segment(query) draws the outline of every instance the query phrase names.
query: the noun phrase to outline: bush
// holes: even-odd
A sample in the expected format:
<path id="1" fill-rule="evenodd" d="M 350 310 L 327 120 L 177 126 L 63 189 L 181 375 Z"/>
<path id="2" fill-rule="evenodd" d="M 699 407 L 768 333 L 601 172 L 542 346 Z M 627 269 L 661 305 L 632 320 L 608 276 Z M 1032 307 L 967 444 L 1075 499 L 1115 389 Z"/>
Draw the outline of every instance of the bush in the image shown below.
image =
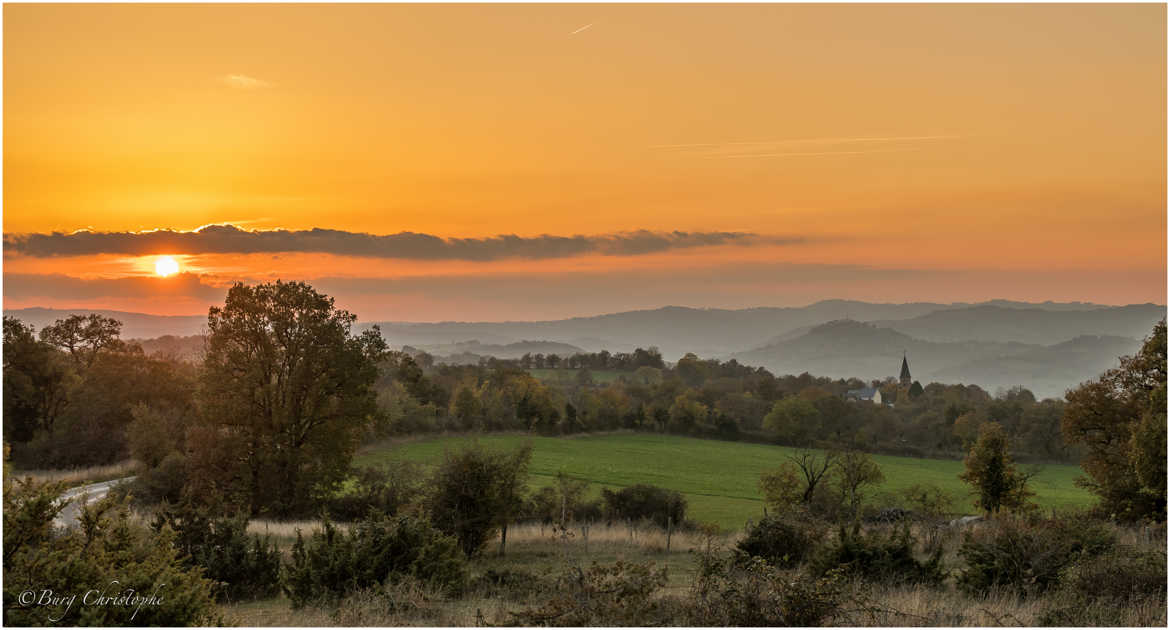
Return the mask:
<path id="1" fill-rule="evenodd" d="M 409 577 L 434 588 L 459 591 L 466 583 L 466 564 L 455 539 L 436 530 L 423 520 L 402 516 L 392 518 L 374 514 L 355 524 L 348 534 L 340 531 L 329 521 L 306 542 L 299 532 L 291 553 L 291 560 L 283 566 L 282 587 L 296 608 L 318 601 L 334 602 L 352 592 Z"/>
<path id="2" fill-rule="evenodd" d="M 219 601 L 234 601 L 272 597 L 279 593 L 280 552 L 270 538 L 247 534 L 247 516 L 232 518 L 210 518 L 204 513 L 188 506 L 177 509 L 159 512 L 151 526 L 157 533 L 167 526 L 176 533 L 175 545 L 187 556 L 187 564 L 204 568 L 204 576 L 216 582 L 215 595 Z"/>
<path id="3" fill-rule="evenodd" d="M 525 570 L 505 569 L 500 570 L 488 569 L 485 573 L 477 577 L 470 586 L 470 590 L 479 590 L 482 596 L 488 598 L 523 599 L 540 592 L 544 588 L 544 584 L 539 577 Z"/>
<path id="4" fill-rule="evenodd" d="M 746 537 L 737 542 L 736 548 L 746 561 L 757 556 L 777 568 L 789 568 L 797 566 L 810 554 L 820 542 L 821 536 L 818 530 L 805 524 L 771 515 L 752 525 Z"/>
<path id="5" fill-rule="evenodd" d="M 639 484 L 616 491 L 601 489 L 606 517 L 613 520 L 634 521 L 648 519 L 664 529 L 671 523 L 675 526 L 681 525 L 685 519 L 687 504 L 685 498 L 678 492 L 645 484 Z"/>
<path id="6" fill-rule="evenodd" d="M 176 451 L 172 451 L 163 458 L 156 467 L 146 468 L 140 472 L 132 483 L 132 492 L 137 500 L 148 505 L 165 502 L 176 503 L 181 500 L 184 487 L 187 481 L 187 461 L 184 455 Z"/>
<path id="7" fill-rule="evenodd" d="M 71 626 L 157 626 L 216 625 L 210 581 L 201 577 L 199 569 L 186 566 L 174 544 L 174 533 L 167 528 L 157 534 L 133 521 L 127 503 L 109 498 L 81 507 L 80 527 L 54 531 L 52 520 L 64 505 L 58 499 L 61 488 L 59 484 L 39 485 L 29 482 L 8 482 L 7 475 L 3 494 L 4 602 L 4 624 L 8 626 L 66 625 Z M 155 598 L 154 602 L 136 606 L 131 598 L 125 605 L 86 605 L 79 596 L 72 606 L 30 606 L 21 601 L 20 593 L 30 589 L 62 595 L 102 591 L 107 597 Z"/>
<path id="8" fill-rule="evenodd" d="M 469 558 L 479 552 L 496 531 L 502 529 L 502 544 L 509 523 L 522 514 L 525 502 L 523 497 L 527 482 L 527 469 L 531 459 L 532 447 L 530 443 L 509 452 L 492 452 L 475 445 L 446 454 L 430 482 L 431 490 L 426 502 L 431 521 L 438 529 L 455 537 L 464 553 Z"/>
<path id="9" fill-rule="evenodd" d="M 946 577 L 941 565 L 942 551 L 938 548 L 926 561 L 919 561 L 914 554 L 914 540 L 908 528 L 890 529 L 885 533 L 878 531 L 863 533 L 858 525 L 851 530 L 841 527 L 836 541 L 826 546 L 815 557 L 810 567 L 814 576 L 824 576 L 836 570 L 846 577 L 887 584 L 920 584 L 939 585 Z"/>
<path id="10" fill-rule="evenodd" d="M 397 582 L 359 590 L 344 596 L 332 614 L 332 624 L 339 627 L 395 627 L 417 625 L 424 622 L 432 626 L 447 626 L 454 625 L 449 621 L 440 619 L 443 594 L 432 587 L 408 576 Z"/>
<path id="11" fill-rule="evenodd" d="M 926 518 L 938 520 L 943 518 L 952 509 L 953 497 L 937 485 L 929 484 L 916 484 L 903 490 L 901 494 L 908 508 L 914 512 Z"/>
<path id="12" fill-rule="evenodd" d="M 419 466 L 412 462 L 394 462 L 384 468 L 370 467 L 355 469 L 351 486 L 332 498 L 327 502 L 325 508 L 331 518 L 346 521 L 357 521 L 363 519 L 373 510 L 386 515 L 394 516 L 422 496 L 421 474 Z"/>
<path id="13" fill-rule="evenodd" d="M 1061 590 L 1085 598 L 1108 599 L 1122 604 L 1148 596 L 1166 597 L 1167 571 L 1167 559 L 1165 553 L 1142 551 L 1126 547 L 1096 556 L 1080 558 L 1065 569 L 1060 577 Z"/>
<path id="14" fill-rule="evenodd" d="M 1103 523 L 1083 517 L 1073 516 L 1065 518 L 1029 521 L 1018 519 L 1007 519 L 964 534 L 959 554 L 965 564 L 957 579 L 958 586 L 969 593 L 984 594 L 996 586 L 1008 587 L 1022 594 L 1034 594 L 1048 590 L 1059 583 L 1061 571 L 1076 561 L 1105 553 L 1115 545 L 1116 537 Z"/>
<path id="15" fill-rule="evenodd" d="M 713 554 L 702 556 L 699 578 L 683 603 L 683 618 L 678 625 L 693 626 L 789 627 L 794 626 L 814 627 L 826 625 L 841 612 L 843 595 L 838 576 L 834 573 L 818 579 L 788 574 L 757 558 L 745 563 Z"/>
<path id="16" fill-rule="evenodd" d="M 586 570 L 574 567 L 558 578 L 549 590 L 557 594 L 539 606 L 512 613 L 512 625 L 577 627 L 588 626 L 634 626 L 671 625 L 666 609 L 668 602 L 652 596 L 667 583 L 665 568 L 656 570 L 651 565 L 626 563 L 620 560 L 612 565 L 600 565 L 595 563 Z"/>

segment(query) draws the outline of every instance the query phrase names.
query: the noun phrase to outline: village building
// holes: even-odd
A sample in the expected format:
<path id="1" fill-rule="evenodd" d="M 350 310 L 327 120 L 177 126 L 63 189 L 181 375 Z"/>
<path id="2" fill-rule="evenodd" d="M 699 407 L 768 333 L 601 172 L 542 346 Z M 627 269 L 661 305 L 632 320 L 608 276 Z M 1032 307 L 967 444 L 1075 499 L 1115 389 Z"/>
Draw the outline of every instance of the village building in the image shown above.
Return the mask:
<path id="1" fill-rule="evenodd" d="M 879 388 L 873 387 L 865 387 L 863 388 L 849 390 L 846 394 L 847 399 L 867 402 L 871 402 L 876 405 L 883 405 L 883 397 Z M 913 381 L 909 368 L 907 358 L 904 352 L 903 361 L 901 367 L 899 380 L 901 390 L 906 390 L 912 385 Z M 894 397 L 890 397 L 888 405 L 892 406 Z"/>

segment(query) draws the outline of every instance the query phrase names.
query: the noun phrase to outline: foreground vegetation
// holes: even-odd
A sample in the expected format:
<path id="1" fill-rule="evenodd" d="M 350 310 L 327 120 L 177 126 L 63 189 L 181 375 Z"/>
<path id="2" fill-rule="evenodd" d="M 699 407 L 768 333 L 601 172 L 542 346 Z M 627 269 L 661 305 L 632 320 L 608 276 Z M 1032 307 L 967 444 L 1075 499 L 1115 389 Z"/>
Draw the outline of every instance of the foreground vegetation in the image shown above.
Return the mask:
<path id="1" fill-rule="evenodd" d="M 470 626 L 487 624 L 572 625 L 683 625 L 698 621 L 696 614 L 724 614 L 711 625 L 776 624 L 785 620 L 781 607 L 768 607 L 767 591 L 757 591 L 759 607 L 750 606 L 753 587 L 767 585 L 771 569 L 757 567 L 755 576 L 726 566 L 745 534 L 741 532 L 710 537 L 697 533 L 679 534 L 667 553 L 664 533 L 658 530 L 628 531 L 625 526 L 595 527 L 586 543 L 579 534 L 566 540 L 535 524 L 514 529 L 508 555 L 485 554 L 469 561 L 466 586 L 458 595 L 409 579 L 374 589 L 362 589 L 330 605 L 297 608 L 285 597 L 220 605 L 219 612 L 226 621 L 242 625 L 380 625 Z M 963 547 L 997 539 L 998 529 L 986 525 L 977 530 L 935 532 L 929 525 L 918 523 L 909 527 L 912 556 L 922 565 L 930 559 L 932 549 L 941 549 L 941 580 L 866 579 L 862 576 L 838 575 L 830 583 L 809 577 L 831 549 L 839 548 L 839 532 L 826 532 L 808 559 L 775 571 L 775 575 L 806 588 L 786 595 L 790 609 L 819 615 L 818 619 L 786 619 L 830 626 L 987 626 L 1094 625 L 1161 626 L 1166 624 L 1164 529 L 1148 530 L 1108 525 L 1096 530 L 1111 550 L 1076 560 L 1062 559 L 1044 566 L 1064 580 L 1037 592 L 1020 591 L 1008 580 L 982 593 L 961 586 L 962 576 L 987 573 L 972 570 L 960 554 Z M 1086 580 L 1117 580 L 1126 571 L 1137 578 L 1105 594 Z M 625 589 L 631 596 L 623 607 L 599 594 L 597 585 Z M 901 533 L 900 525 L 867 526 L 862 531 L 877 538 Z M 713 587 L 734 606 L 737 620 L 729 609 L 711 610 Z M 569 608 L 559 596 L 568 593 L 586 603 Z M 704 576 L 714 561 L 725 564 L 717 574 Z"/>
<path id="2" fill-rule="evenodd" d="M 759 487 L 760 475 L 797 450 L 790 447 L 631 433 L 554 438 L 518 434 L 422 438 L 388 442 L 361 450 L 355 458 L 355 464 L 363 466 L 378 465 L 393 461 L 410 461 L 433 465 L 441 460 L 444 453 L 475 442 L 492 449 L 514 448 L 530 441 L 534 448 L 529 473 L 533 489 L 552 485 L 560 472 L 589 483 L 594 496 L 604 487 L 623 487 L 644 483 L 682 492 L 688 501 L 688 513 L 695 521 L 716 523 L 726 530 L 735 530 L 763 514 L 764 497 Z M 886 478 L 868 502 L 878 507 L 893 507 L 904 503 L 899 495 L 915 485 L 935 485 L 950 497 L 949 512 L 964 514 L 974 512 L 969 488 L 957 478 L 964 465 L 961 461 L 887 456 L 873 456 Z M 1030 483 L 1036 493 L 1035 502 L 1044 509 L 1089 507 L 1093 495 L 1073 483 L 1081 471 L 1075 466 L 1054 464 L 1043 466 Z"/>

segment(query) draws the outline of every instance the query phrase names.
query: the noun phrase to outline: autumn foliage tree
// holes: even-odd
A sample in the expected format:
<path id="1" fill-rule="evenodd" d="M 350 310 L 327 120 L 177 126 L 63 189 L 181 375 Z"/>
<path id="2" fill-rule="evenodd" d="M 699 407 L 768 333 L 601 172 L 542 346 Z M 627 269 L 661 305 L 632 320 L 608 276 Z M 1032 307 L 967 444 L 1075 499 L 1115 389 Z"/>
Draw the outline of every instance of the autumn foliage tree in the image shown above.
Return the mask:
<path id="1" fill-rule="evenodd" d="M 1033 494 L 1027 487 L 1028 475 L 1017 468 L 1010 455 L 1008 439 L 1001 425 L 994 422 L 986 422 L 980 426 L 978 437 L 965 460 L 965 470 L 959 477 L 973 487 L 977 495 L 975 505 L 988 514 L 995 514 L 1005 508 L 1014 510 L 1028 507 L 1028 498 Z"/>
<path id="2" fill-rule="evenodd" d="M 1167 424 L 1166 408 L 1167 356 L 1166 323 L 1164 319 L 1155 328 L 1136 355 L 1121 358 L 1119 366 L 1069 392 L 1061 426 L 1065 442 L 1085 448 L 1082 467 L 1088 476 L 1079 482 L 1099 496 L 1101 511 L 1121 520 L 1130 521 L 1145 519 L 1166 520 L 1166 488 Z"/>
<path id="3" fill-rule="evenodd" d="M 208 321 L 209 334 L 198 396 L 201 423 L 192 440 L 193 481 L 207 485 L 203 492 L 227 492 L 241 499 L 252 514 L 267 513 L 285 515 L 311 508 L 315 499 L 334 490 L 347 474 L 359 437 L 377 410 L 373 386 L 386 345 L 376 328 L 356 336 L 350 332 L 355 316 L 334 306 L 334 301 L 303 282 L 277 282 L 251 286 L 238 283 L 229 290 L 224 306 L 210 309 Z"/>

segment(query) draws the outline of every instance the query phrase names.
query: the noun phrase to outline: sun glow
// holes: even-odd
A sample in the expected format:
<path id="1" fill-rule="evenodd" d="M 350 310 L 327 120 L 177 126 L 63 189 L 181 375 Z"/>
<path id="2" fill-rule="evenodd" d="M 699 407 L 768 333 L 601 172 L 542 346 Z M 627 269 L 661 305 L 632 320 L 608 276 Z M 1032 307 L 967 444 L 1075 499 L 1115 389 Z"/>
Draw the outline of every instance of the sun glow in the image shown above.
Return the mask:
<path id="1" fill-rule="evenodd" d="M 158 276 L 165 277 L 175 274 L 179 271 L 179 265 L 171 256 L 160 256 L 155 263 L 155 271 Z"/>

